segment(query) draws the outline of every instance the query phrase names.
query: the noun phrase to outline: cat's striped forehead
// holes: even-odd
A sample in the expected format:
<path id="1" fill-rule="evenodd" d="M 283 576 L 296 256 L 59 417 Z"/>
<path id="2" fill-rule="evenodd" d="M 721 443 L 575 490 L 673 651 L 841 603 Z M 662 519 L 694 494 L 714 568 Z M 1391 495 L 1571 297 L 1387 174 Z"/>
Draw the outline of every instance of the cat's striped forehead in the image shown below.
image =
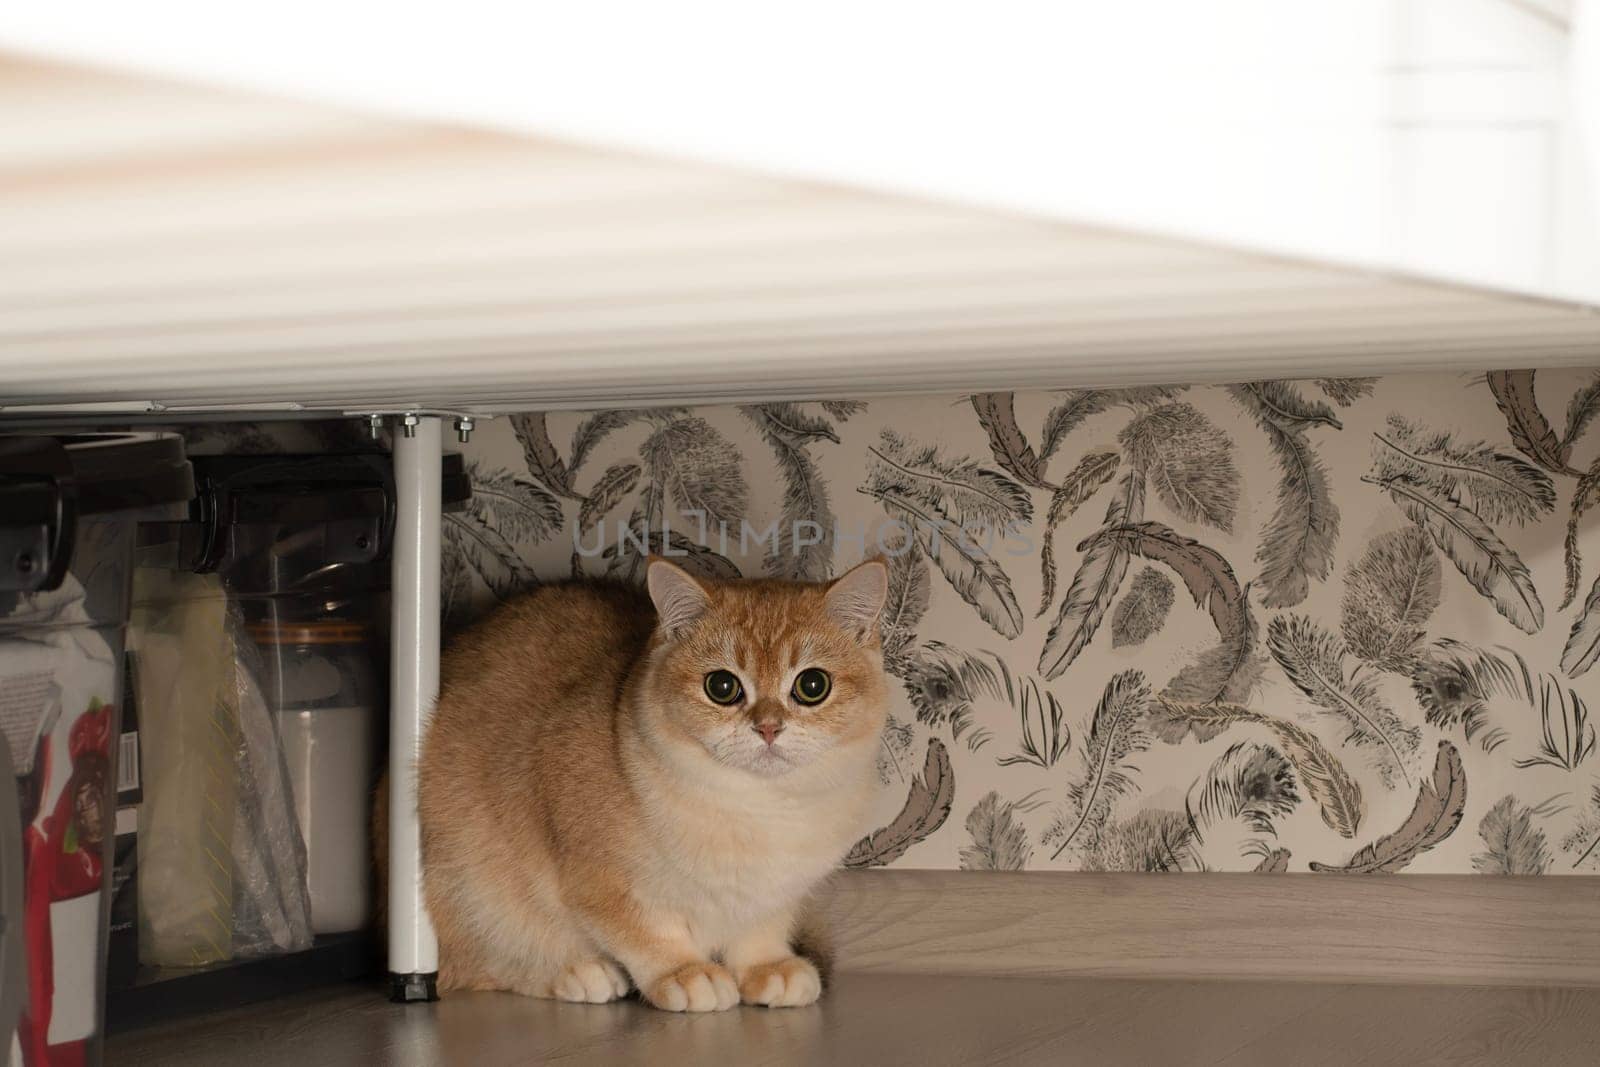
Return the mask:
<path id="1" fill-rule="evenodd" d="M 710 586 L 704 612 L 677 643 L 665 650 L 668 659 L 692 682 L 702 672 L 720 669 L 734 669 L 754 690 L 785 689 L 796 670 L 817 666 L 833 672 L 848 671 L 863 665 L 860 640 L 844 631 L 826 608 L 826 587 L 812 584 L 756 580 Z"/>
<path id="2" fill-rule="evenodd" d="M 817 664 L 824 657 L 821 643 L 802 633 L 786 633 L 769 640 L 753 634 L 735 634 L 730 632 L 723 635 L 720 651 L 720 659 L 746 676 L 759 676 L 800 666 Z"/>
<path id="3" fill-rule="evenodd" d="M 701 625 L 701 632 L 725 662 L 752 676 L 813 663 L 848 652 L 848 639 L 828 616 L 820 590 L 814 587 L 763 582 L 724 587 L 714 596 Z"/>

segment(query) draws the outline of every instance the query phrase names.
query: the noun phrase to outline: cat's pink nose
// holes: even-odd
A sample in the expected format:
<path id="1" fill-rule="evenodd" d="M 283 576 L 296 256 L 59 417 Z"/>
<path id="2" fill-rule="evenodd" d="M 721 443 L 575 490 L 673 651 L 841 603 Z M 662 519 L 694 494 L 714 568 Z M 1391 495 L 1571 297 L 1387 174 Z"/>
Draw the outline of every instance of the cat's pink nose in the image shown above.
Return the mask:
<path id="1" fill-rule="evenodd" d="M 769 746 L 774 742 L 776 738 L 784 729 L 782 723 L 772 722 L 757 723 L 754 728 Z"/>

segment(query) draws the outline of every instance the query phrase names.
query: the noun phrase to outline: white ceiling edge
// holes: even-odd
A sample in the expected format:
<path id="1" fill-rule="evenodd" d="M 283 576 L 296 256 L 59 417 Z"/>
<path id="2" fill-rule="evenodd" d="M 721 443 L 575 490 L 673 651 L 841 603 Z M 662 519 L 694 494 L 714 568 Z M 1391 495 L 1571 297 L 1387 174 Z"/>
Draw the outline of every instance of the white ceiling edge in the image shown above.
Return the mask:
<path id="1" fill-rule="evenodd" d="M 1053 218 L 1069 219 L 1557 299 L 1600 302 L 1600 71 L 1600 0 L 1536 3 L 1516 0 L 1324 0 L 1290 6 L 1267 0 L 1146 0 L 1138 5 L 858 3 L 822 0 L 791 13 L 741 2 L 510 5 L 464 0 L 446 6 L 286 1 L 252 11 L 194 0 L 153 0 L 137 5 L 58 0 L 0 8 L 0 46 L 412 117 L 477 124 Z"/>

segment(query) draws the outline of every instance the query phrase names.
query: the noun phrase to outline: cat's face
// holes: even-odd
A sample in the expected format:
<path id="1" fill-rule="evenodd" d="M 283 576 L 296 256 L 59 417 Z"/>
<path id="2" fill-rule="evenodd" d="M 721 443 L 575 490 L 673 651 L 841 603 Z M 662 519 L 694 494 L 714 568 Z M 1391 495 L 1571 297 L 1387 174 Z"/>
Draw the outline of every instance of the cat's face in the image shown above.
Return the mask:
<path id="1" fill-rule="evenodd" d="M 648 586 L 660 618 L 660 638 L 642 705 L 654 732 L 671 742 L 696 745 L 720 764 L 761 776 L 784 775 L 864 745 L 875 745 L 885 720 L 886 693 L 877 623 L 886 593 L 887 568 L 881 561 L 868 561 L 831 583 L 709 582 L 698 580 L 659 558 L 648 566 Z"/>

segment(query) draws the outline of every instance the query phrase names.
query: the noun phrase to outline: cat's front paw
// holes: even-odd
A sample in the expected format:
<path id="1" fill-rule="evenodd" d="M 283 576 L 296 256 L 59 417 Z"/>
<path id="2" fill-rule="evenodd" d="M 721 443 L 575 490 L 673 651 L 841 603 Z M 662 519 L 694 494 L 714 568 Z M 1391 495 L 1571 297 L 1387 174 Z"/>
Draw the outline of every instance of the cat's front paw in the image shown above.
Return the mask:
<path id="1" fill-rule="evenodd" d="M 685 1011 L 696 1012 L 721 1011 L 732 1007 L 740 1001 L 739 992 L 732 976 L 726 969 L 712 962 L 695 962 L 681 967 L 649 984 L 642 992 L 647 1002 L 660 1009 L 679 1012 Z"/>
<path id="2" fill-rule="evenodd" d="M 626 996 L 630 985 L 621 968 L 607 959 L 591 959 L 576 963 L 566 968 L 551 985 L 550 995 L 557 999 L 570 1002 L 604 1003 Z"/>
<path id="3" fill-rule="evenodd" d="M 779 1007 L 798 1007 L 812 1004 L 820 997 L 821 983 L 819 972 L 810 961 L 798 956 L 791 956 L 774 962 L 750 967 L 741 974 L 739 985 L 740 996 L 745 1003 Z"/>

